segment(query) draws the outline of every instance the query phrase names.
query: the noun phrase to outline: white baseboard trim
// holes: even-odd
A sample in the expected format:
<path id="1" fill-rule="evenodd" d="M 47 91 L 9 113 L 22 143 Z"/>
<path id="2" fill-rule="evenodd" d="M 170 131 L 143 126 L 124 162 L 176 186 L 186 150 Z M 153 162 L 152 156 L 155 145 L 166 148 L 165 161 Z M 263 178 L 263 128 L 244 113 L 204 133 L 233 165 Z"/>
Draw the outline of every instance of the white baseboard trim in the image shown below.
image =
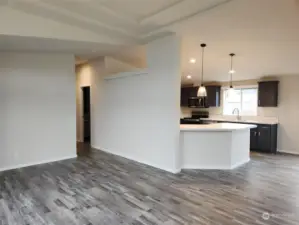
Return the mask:
<path id="1" fill-rule="evenodd" d="M 167 171 L 172 173 L 174 174 L 177 174 L 181 172 L 181 169 L 176 169 L 172 171 Z"/>
<path id="2" fill-rule="evenodd" d="M 250 161 L 250 157 L 249 159 L 247 159 L 243 161 L 237 163 L 231 166 L 231 169 L 234 169 L 239 167 L 249 162 Z"/>
<path id="3" fill-rule="evenodd" d="M 276 152 L 283 153 L 291 154 L 295 155 L 299 155 L 299 152 L 290 151 L 286 150 L 279 150 Z"/>
<path id="4" fill-rule="evenodd" d="M 122 154 L 118 152 L 113 152 L 106 149 L 101 148 L 96 146 L 92 146 L 93 149 L 105 152 L 113 155 L 122 157 L 139 163 L 143 164 L 160 169 L 171 173 L 176 174 L 180 172 L 182 170 L 180 169 L 171 169 L 159 166 L 160 165 L 154 164 L 145 160 L 135 158 L 135 157 L 130 156 Z"/>
<path id="5" fill-rule="evenodd" d="M 189 169 L 206 170 L 231 170 L 241 166 L 249 162 L 251 160 L 249 159 L 244 161 L 243 161 L 230 166 L 231 165 L 223 166 L 219 166 L 203 165 L 202 166 L 196 165 L 185 165 L 184 164 L 183 169 Z"/>
<path id="6" fill-rule="evenodd" d="M 71 159 L 77 158 L 77 155 L 71 155 L 73 156 L 68 156 L 54 159 L 48 160 L 44 160 L 37 162 L 21 164 L 17 165 L 11 166 L 0 168 L 0 172 L 6 171 L 9 170 L 17 169 L 26 167 L 38 165 L 43 164 L 54 162 L 66 160 Z"/>
<path id="7" fill-rule="evenodd" d="M 230 170 L 230 167 L 228 166 L 209 166 L 205 165 L 201 166 L 197 165 L 184 165 L 182 169 L 186 169 L 190 170 L 194 169 L 195 170 Z"/>

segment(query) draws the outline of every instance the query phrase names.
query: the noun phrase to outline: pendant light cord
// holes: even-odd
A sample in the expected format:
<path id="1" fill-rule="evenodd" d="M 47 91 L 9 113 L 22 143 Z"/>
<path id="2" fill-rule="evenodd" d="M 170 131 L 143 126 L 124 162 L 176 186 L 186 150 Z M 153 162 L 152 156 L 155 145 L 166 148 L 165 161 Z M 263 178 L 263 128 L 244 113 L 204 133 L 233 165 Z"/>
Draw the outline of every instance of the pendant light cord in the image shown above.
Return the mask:
<path id="1" fill-rule="evenodd" d="M 203 83 L 203 79 L 204 67 L 203 69 L 204 65 L 204 48 L 202 48 L 202 73 L 201 84 L 202 87 Z"/>
<path id="2" fill-rule="evenodd" d="M 204 49 L 206 46 L 206 44 L 201 44 L 202 50 L 202 72 L 201 70 L 202 74 L 201 81 L 201 86 L 203 86 L 203 82 L 204 72 Z"/>
<path id="3" fill-rule="evenodd" d="M 231 66 L 230 75 L 230 79 L 231 83 L 230 81 L 230 87 L 232 87 L 232 77 L 233 63 L 233 57 L 231 54 Z"/>
<path id="4" fill-rule="evenodd" d="M 236 55 L 233 53 L 230 54 L 231 58 L 231 62 L 230 77 L 230 88 L 234 87 L 232 85 L 233 68 L 233 57 Z"/>

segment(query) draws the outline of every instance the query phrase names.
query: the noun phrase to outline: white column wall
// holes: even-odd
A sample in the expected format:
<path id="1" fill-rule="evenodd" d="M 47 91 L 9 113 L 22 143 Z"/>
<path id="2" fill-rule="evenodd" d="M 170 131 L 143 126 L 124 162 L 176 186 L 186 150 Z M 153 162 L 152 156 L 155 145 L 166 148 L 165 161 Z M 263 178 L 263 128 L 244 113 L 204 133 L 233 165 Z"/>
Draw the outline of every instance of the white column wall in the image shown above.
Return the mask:
<path id="1" fill-rule="evenodd" d="M 214 131 L 216 132 L 207 131 L 209 132 L 181 132 L 181 150 L 183 153 L 183 157 L 182 168 L 187 169 L 229 169 L 231 164 L 232 133 L 233 132 L 221 132 Z"/>
<path id="2" fill-rule="evenodd" d="M 245 130 L 233 131 L 232 134 L 232 138 L 231 143 L 232 141 L 231 158 L 231 167 L 234 168 L 235 168 L 241 165 L 250 161 L 250 129 L 243 129 Z"/>
<path id="3" fill-rule="evenodd" d="M 148 74 L 140 76 L 132 76 L 124 77 L 119 79 L 105 80 L 101 76 L 101 65 L 94 65 L 96 71 L 92 95 L 94 104 L 93 109 L 92 145 L 96 148 L 150 165 L 172 172 L 176 172 L 180 170 L 179 158 L 179 133 L 180 103 L 179 99 L 180 91 L 180 39 L 175 36 L 168 36 L 148 44 L 147 48 Z"/>

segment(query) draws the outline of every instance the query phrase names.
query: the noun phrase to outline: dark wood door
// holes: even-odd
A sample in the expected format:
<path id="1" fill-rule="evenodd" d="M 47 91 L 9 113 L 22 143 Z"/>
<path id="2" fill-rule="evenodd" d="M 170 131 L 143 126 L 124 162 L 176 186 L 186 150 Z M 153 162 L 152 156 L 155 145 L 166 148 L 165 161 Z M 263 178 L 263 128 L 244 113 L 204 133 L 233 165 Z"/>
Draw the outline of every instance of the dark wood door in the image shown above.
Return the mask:
<path id="1" fill-rule="evenodd" d="M 271 152 L 271 126 L 263 125 L 259 125 L 258 128 L 258 148 L 260 151 L 267 152 Z"/>
<path id="2" fill-rule="evenodd" d="M 250 148 L 251 150 L 255 150 L 258 149 L 258 128 L 252 128 L 250 131 Z"/>
<path id="3" fill-rule="evenodd" d="M 83 127 L 84 135 L 84 142 L 90 142 L 90 133 L 91 128 L 90 119 L 90 87 L 84 87 L 82 88 L 83 100 L 83 113 L 84 129 Z"/>
<path id="4" fill-rule="evenodd" d="M 259 82 L 258 91 L 258 106 L 261 107 L 276 107 L 278 104 L 278 81 L 262 81 L 264 82 Z"/>

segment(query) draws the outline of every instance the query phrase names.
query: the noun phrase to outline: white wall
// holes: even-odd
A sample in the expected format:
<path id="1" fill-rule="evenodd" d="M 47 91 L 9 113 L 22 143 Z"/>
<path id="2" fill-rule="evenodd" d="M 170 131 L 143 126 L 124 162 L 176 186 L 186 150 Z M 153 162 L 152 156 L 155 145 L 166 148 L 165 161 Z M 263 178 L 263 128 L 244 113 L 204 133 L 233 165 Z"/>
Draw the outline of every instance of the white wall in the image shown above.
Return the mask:
<path id="1" fill-rule="evenodd" d="M 103 56 L 94 60 L 89 61 L 89 63 L 76 67 L 76 89 L 77 87 L 76 94 L 76 109 L 77 117 L 76 115 L 77 121 L 77 141 L 83 141 L 83 121 L 82 117 L 83 113 L 82 104 L 82 92 L 81 87 L 90 86 L 91 100 L 90 98 L 91 104 L 91 145 L 94 146 L 94 140 L 96 140 L 98 135 L 98 131 L 102 125 L 100 118 L 102 114 L 105 107 L 103 103 L 103 99 L 105 98 L 104 86 L 103 85 L 104 81 L 103 80 L 106 74 L 105 59 Z M 109 130 L 109 127 L 104 128 Z"/>
<path id="2" fill-rule="evenodd" d="M 138 68 L 135 67 L 126 63 L 111 57 L 105 57 L 105 65 L 106 75 L 119 73 L 124 72 L 128 72 L 137 70 Z"/>
<path id="3" fill-rule="evenodd" d="M 76 157 L 76 146 L 75 83 L 74 58 L 72 55 L 52 54 L 18 53 L 0 53 L 0 100 L 1 104 L 0 111 L 0 170 L 15 168 L 23 166 Z"/>
<path id="4" fill-rule="evenodd" d="M 128 76 L 117 79 L 103 80 L 102 76 L 103 72 L 103 62 L 95 62 L 91 64 L 95 71 L 95 81 L 93 89 L 93 100 L 97 103 L 93 105 L 93 112 L 92 119 L 93 123 L 92 134 L 92 146 L 99 149 L 157 167 L 169 171 L 176 172 L 179 166 L 177 160 L 179 148 L 179 101 L 180 79 L 180 40 L 174 36 L 161 39 L 149 44 L 147 49 L 148 67 L 148 73 L 138 76 Z"/>
<path id="5" fill-rule="evenodd" d="M 299 94 L 299 75 L 295 75 L 293 76 L 283 76 L 279 78 L 280 82 L 279 87 L 279 104 L 278 108 L 269 108 L 266 113 L 269 114 L 276 114 L 279 120 L 278 139 L 278 150 L 291 153 L 299 154 L 299 140 L 298 136 L 299 130 L 299 122 L 298 118 L 299 112 L 298 98 Z"/>
<path id="6" fill-rule="evenodd" d="M 83 132 L 84 128 L 83 121 L 83 110 L 82 106 L 83 102 L 82 97 L 82 87 L 90 86 L 91 90 L 91 104 L 92 106 L 100 104 L 99 102 L 92 102 L 95 97 L 95 93 L 96 83 L 95 81 L 96 77 L 99 84 L 99 79 L 103 79 L 107 75 L 112 75 L 116 73 L 131 71 L 136 70 L 136 68 L 131 66 L 128 64 L 122 62 L 111 57 L 100 57 L 94 60 L 93 60 L 88 63 L 80 65 L 76 67 L 76 111 L 77 117 L 76 115 L 77 127 L 77 141 L 83 142 L 84 136 Z M 92 119 L 93 115 L 91 111 L 91 126 L 94 126 L 94 122 Z M 92 137 L 92 132 L 91 135 Z"/>

